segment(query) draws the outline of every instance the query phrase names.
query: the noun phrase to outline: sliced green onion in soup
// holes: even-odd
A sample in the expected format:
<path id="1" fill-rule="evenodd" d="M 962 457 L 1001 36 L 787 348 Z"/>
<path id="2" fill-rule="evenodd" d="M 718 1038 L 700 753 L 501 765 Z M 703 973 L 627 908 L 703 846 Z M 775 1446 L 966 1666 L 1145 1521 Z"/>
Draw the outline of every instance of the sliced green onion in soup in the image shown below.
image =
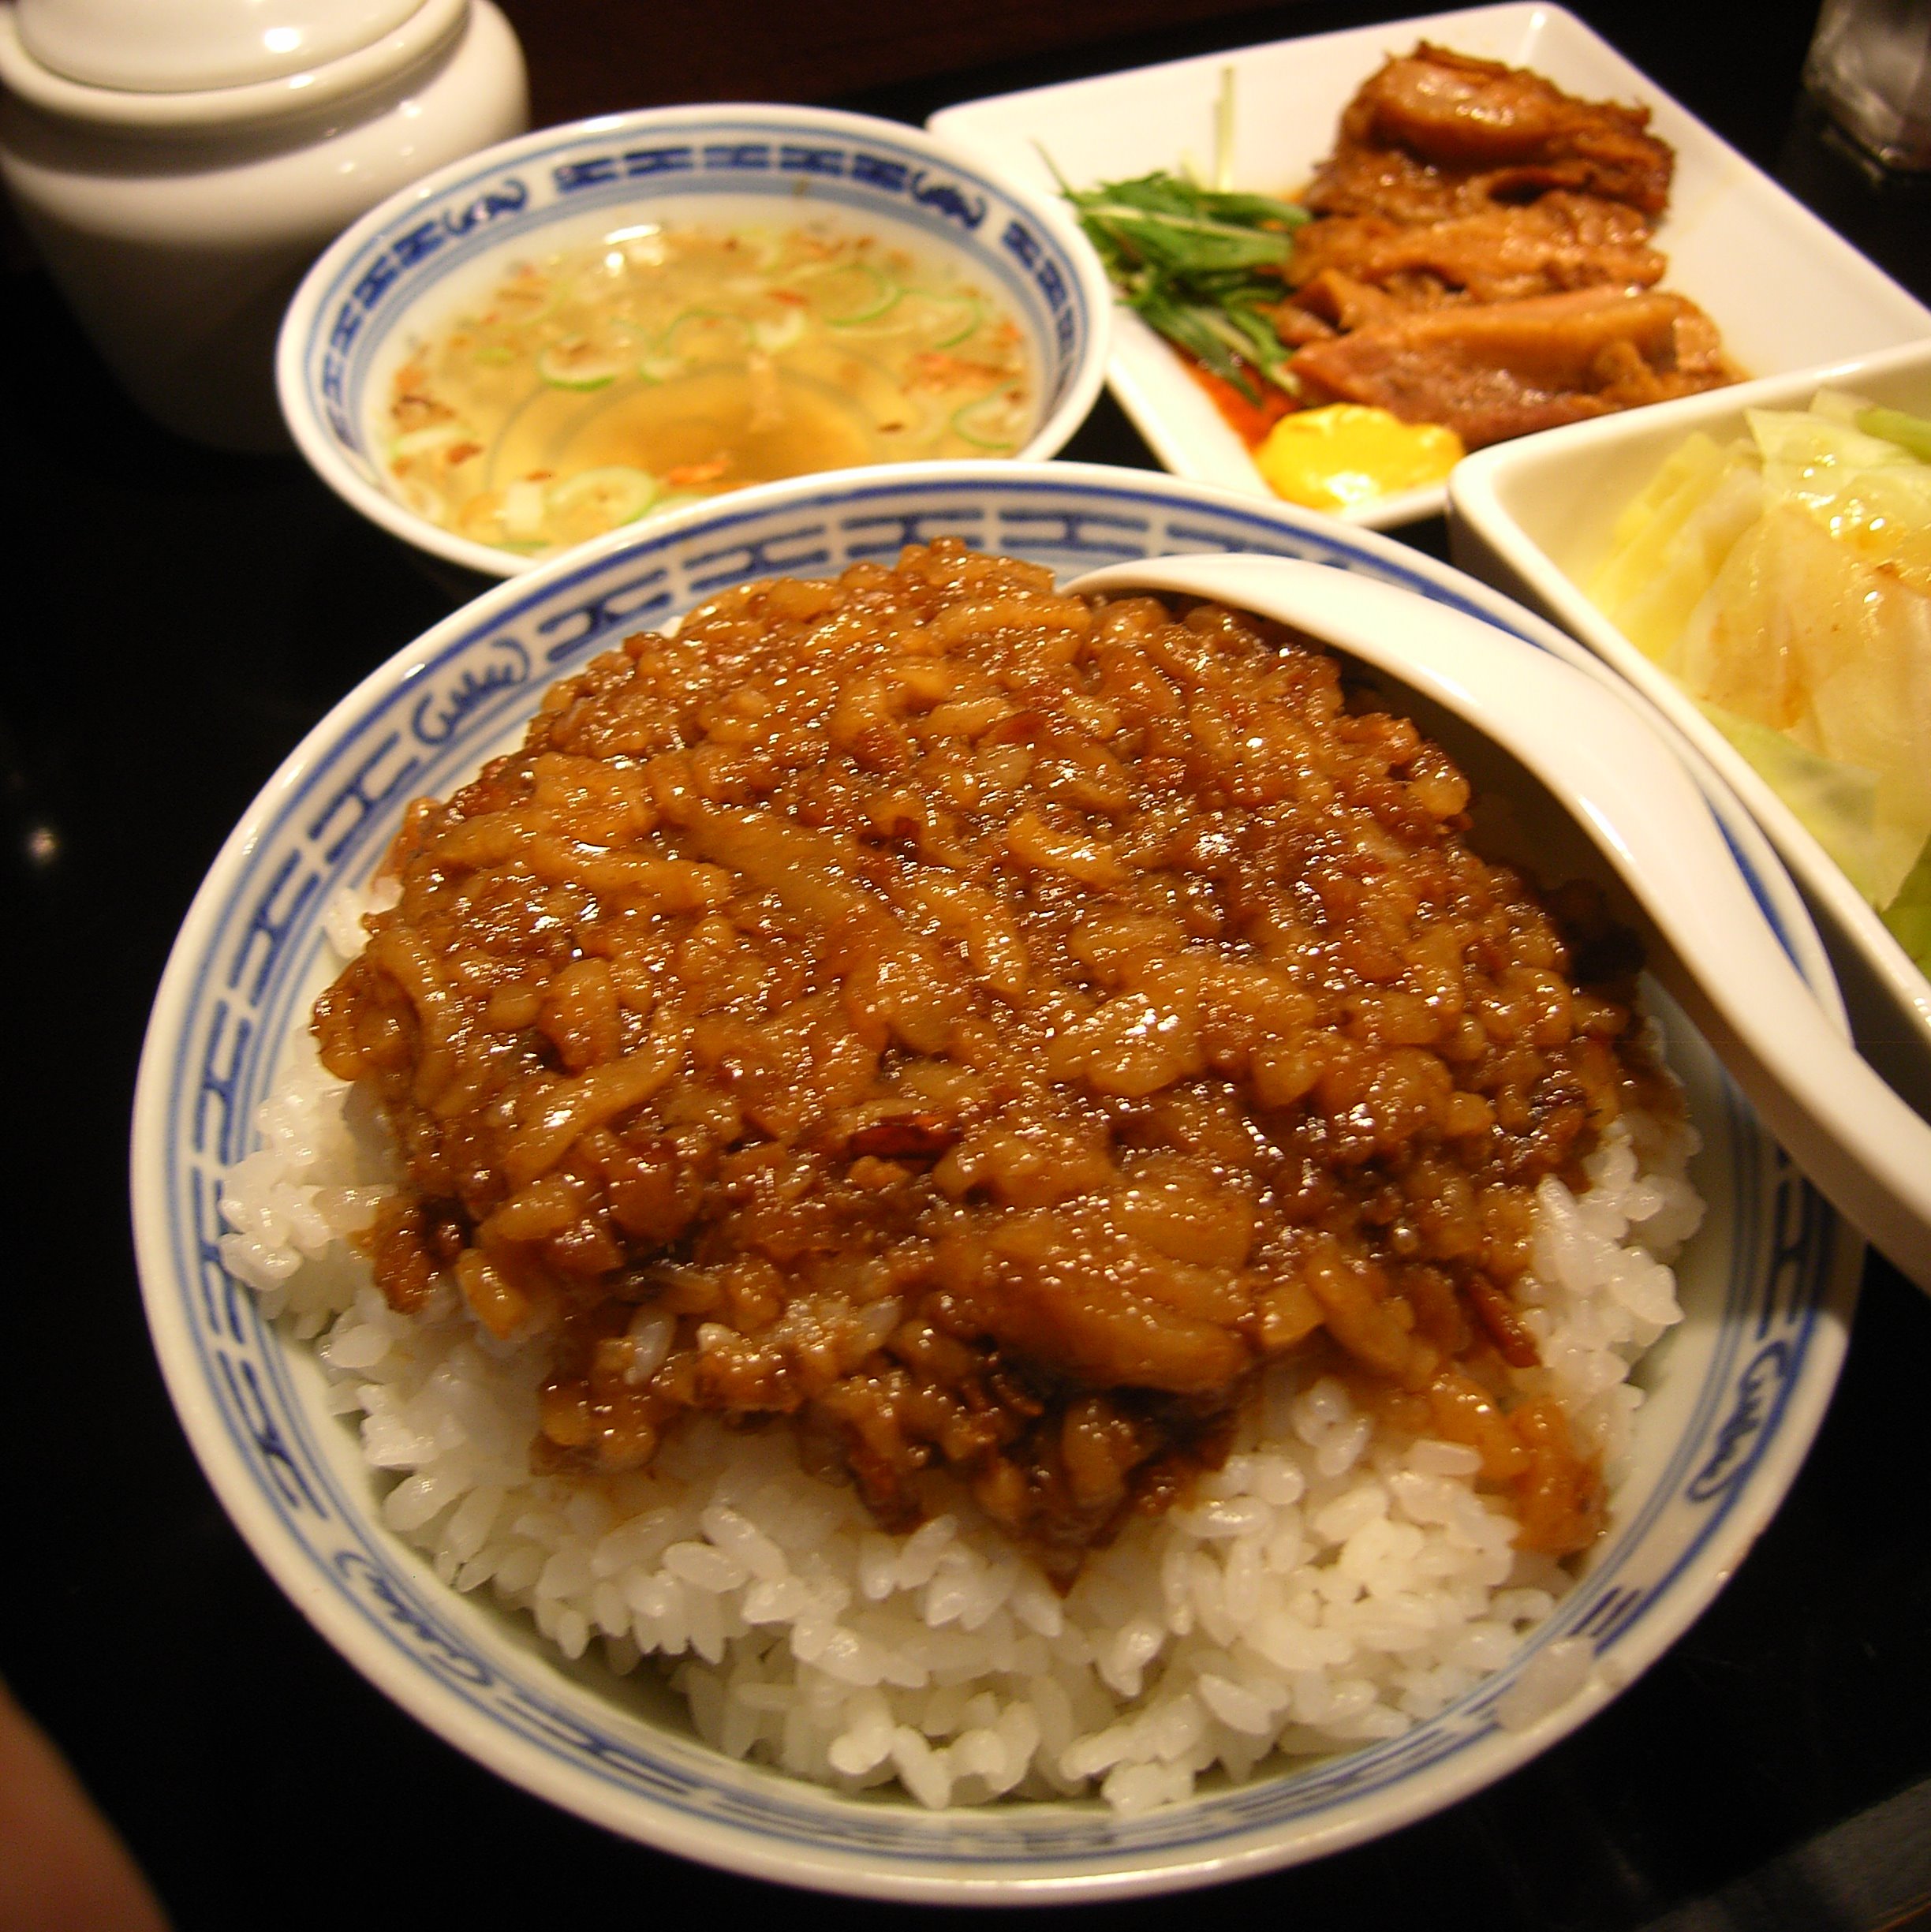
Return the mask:
<path id="1" fill-rule="evenodd" d="M 720 310 L 699 308 L 685 311 L 673 320 L 637 365 L 639 373 L 656 380 L 668 380 L 698 367 L 724 363 L 741 363 L 747 359 L 755 343 L 751 325 L 745 318 Z"/>
<path id="2" fill-rule="evenodd" d="M 761 316 L 750 323 L 750 334 L 756 348 L 768 354 L 775 354 L 797 342 L 805 331 L 806 316 L 803 305 L 788 305 L 773 314 Z"/>
<path id="3" fill-rule="evenodd" d="M 1011 389 L 999 389 L 964 404 L 954 413 L 950 425 L 954 433 L 972 447 L 996 453 L 1008 452 L 1018 447 L 1025 426 L 1026 410 L 1022 394 Z"/>
<path id="4" fill-rule="evenodd" d="M 861 262 L 808 266 L 794 272 L 790 279 L 794 291 L 805 295 L 820 318 L 831 326 L 843 327 L 872 320 L 888 310 L 903 293 L 902 286 L 872 263 Z"/>
<path id="5" fill-rule="evenodd" d="M 636 354 L 635 337 L 619 327 L 614 327 L 599 339 L 574 335 L 543 346 L 535 356 L 535 368 L 540 379 L 550 387 L 587 392 L 603 387 L 629 372 Z"/>
<path id="6" fill-rule="evenodd" d="M 910 293 L 933 314 L 938 331 L 931 346 L 936 349 L 945 349 L 959 344 L 976 332 L 985 319 L 985 308 L 979 296 L 968 290 L 943 293 L 916 290 Z"/>
<path id="7" fill-rule="evenodd" d="M 595 523 L 599 529 L 611 529 L 636 519 L 657 503 L 661 487 L 657 478 L 645 470 L 628 465 L 608 465 L 588 469 L 551 485 L 547 495 L 553 518 L 579 518 Z"/>
<path id="8" fill-rule="evenodd" d="M 922 348 L 929 351 L 944 350 L 965 341 L 977 330 L 985 314 L 980 297 L 969 290 L 939 291 L 908 287 L 877 314 L 835 325 L 856 335 L 890 332 L 917 338 Z"/>

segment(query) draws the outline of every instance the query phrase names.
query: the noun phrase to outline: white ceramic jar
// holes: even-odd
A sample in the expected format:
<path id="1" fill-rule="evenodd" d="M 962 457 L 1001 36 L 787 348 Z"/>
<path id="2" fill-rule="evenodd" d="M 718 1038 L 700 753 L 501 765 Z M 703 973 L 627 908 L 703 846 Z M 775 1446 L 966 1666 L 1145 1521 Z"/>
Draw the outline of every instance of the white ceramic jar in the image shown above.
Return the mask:
<path id="1" fill-rule="evenodd" d="M 514 32 L 491 0 L 20 0 L 0 7 L 0 170 L 23 223 L 82 327 L 137 404 L 169 429 L 221 448 L 267 450 L 287 446 L 271 379 L 274 340 L 283 309 L 307 266 L 334 235 L 370 206 L 444 163 L 523 130 L 529 119 L 525 63 Z"/>

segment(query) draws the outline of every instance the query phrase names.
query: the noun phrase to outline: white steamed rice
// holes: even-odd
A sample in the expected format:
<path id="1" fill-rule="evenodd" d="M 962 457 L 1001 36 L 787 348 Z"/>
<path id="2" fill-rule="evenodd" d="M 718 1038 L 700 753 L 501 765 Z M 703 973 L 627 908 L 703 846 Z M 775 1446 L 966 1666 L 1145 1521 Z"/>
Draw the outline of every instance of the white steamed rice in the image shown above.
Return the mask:
<path id="1" fill-rule="evenodd" d="M 226 1177 L 225 1263 L 298 1338 L 317 1338 L 335 1411 L 357 1420 L 363 1454 L 384 1485 L 383 1518 L 459 1591 L 487 1587 L 573 1659 L 595 1643 L 620 1673 L 650 1659 L 686 1701 L 697 1732 L 720 1750 L 850 1791 L 896 1781 L 925 1807 L 1098 1792 L 1121 1814 L 1178 1801 L 1216 1768 L 1238 1779 L 1276 1752 L 1304 1758 L 1395 1736 L 1439 1713 L 1508 1659 L 1569 1586 L 1559 1564 L 1513 1549 L 1514 1520 L 1474 1487 L 1475 1452 L 1450 1442 L 1380 1439 L 1336 1381 L 1277 1372 L 1246 1418 L 1233 1454 L 1165 1516 L 1134 1522 L 1063 1597 L 966 1506 L 898 1537 L 881 1534 L 852 1492 L 803 1472 L 785 1428 L 737 1433 L 706 1418 L 673 1435 L 648 1472 L 602 1482 L 529 1474 L 544 1345 L 497 1343 L 446 1285 L 418 1317 L 393 1314 L 342 1237 L 366 1223 L 385 1184 L 378 1132 L 318 1064 L 304 1034 L 259 1120 L 261 1145 Z M 1544 1366 L 1524 1374 L 1525 1392 L 1552 1392 L 1614 1479 L 1641 1397 L 1630 1366 L 1679 1314 L 1670 1264 L 1702 1211 L 1686 1174 L 1694 1132 L 1643 1119 L 1615 1128 L 1590 1159 L 1586 1191 L 1541 1183 L 1533 1276 L 1521 1291 Z M 1503 1700 L 1501 1721 L 1528 1724 L 1579 1688 L 1593 1661 L 1585 1639 L 1550 1644 Z M 330 930 L 358 944 L 353 916 Z"/>

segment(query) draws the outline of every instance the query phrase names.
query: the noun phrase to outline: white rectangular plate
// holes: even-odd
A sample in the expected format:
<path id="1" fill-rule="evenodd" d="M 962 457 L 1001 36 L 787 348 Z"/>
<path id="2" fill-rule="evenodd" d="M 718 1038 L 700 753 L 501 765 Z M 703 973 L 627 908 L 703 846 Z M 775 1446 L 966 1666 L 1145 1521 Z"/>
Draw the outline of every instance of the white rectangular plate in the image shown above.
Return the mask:
<path id="1" fill-rule="evenodd" d="M 1696 301 L 1717 322 L 1730 356 L 1750 376 L 1773 376 L 1931 336 L 1931 312 L 1659 88 L 1574 16 L 1554 6 L 1514 3 L 1485 6 L 1246 48 L 964 103 L 936 113 L 928 125 L 1015 181 L 1052 189 L 1052 163 L 1074 187 L 1190 165 L 1204 179 L 1212 170 L 1213 112 L 1223 69 L 1232 69 L 1235 101 L 1231 185 L 1249 191 L 1293 193 L 1332 148 L 1341 108 L 1388 54 L 1410 52 L 1419 39 L 1534 70 L 1574 95 L 1647 106 L 1653 131 L 1677 151 L 1670 211 L 1656 238 L 1671 260 L 1664 286 Z M 1131 314 L 1119 313 L 1108 368 L 1109 387 L 1162 463 L 1175 473 L 1263 496 L 1269 493 L 1245 447 L 1166 344 Z M 1438 487 L 1385 499 L 1346 514 L 1347 520 L 1384 529 L 1443 511 L 1446 491 Z"/>

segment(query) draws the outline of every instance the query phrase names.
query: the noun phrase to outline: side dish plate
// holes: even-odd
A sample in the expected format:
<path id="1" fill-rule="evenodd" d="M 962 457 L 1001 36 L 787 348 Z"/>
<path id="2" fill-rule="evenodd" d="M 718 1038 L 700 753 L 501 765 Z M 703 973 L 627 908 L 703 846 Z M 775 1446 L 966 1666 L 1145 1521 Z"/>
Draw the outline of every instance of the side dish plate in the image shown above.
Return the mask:
<path id="1" fill-rule="evenodd" d="M 1073 187 L 1187 166 L 1206 179 L 1213 166 L 1213 114 L 1225 73 L 1234 86 L 1233 186 L 1291 195 L 1332 147 L 1341 108 L 1388 54 L 1409 52 L 1420 39 L 1536 71 L 1574 95 L 1648 106 L 1654 131 L 1677 151 L 1670 211 L 1656 239 L 1671 261 L 1664 286 L 1699 304 L 1717 323 L 1731 357 L 1750 376 L 1773 375 L 1918 339 L 1931 331 L 1931 313 L 1567 11 L 1552 6 L 1511 2 L 1272 43 L 964 103 L 936 113 L 928 124 L 1017 185 L 1053 192 L 1055 170 Z M 1130 312 L 1118 312 L 1107 380 L 1118 400 L 1168 470 L 1252 495 L 1270 494 L 1246 449 L 1167 345 Z M 1439 485 L 1378 500 L 1345 514 L 1348 521 L 1386 529 L 1443 512 L 1446 491 Z"/>
<path id="2" fill-rule="evenodd" d="M 1616 518 L 1674 450 L 1698 431 L 1723 441 L 1743 433 L 1747 409 L 1802 409 L 1821 388 L 1850 391 L 1877 403 L 1922 414 L 1931 411 L 1931 342 L 1686 398 L 1623 418 L 1604 418 L 1478 453 L 1457 469 L 1451 482 L 1451 547 L 1459 564 L 1553 616 L 1649 700 L 1727 781 L 1759 821 L 1802 890 L 1832 950 L 1860 1042 L 1873 1063 L 1917 1108 L 1931 1118 L 1931 983 L 1807 828 L 1683 690 L 1596 607 L 1582 588 L 1605 555 Z"/>

